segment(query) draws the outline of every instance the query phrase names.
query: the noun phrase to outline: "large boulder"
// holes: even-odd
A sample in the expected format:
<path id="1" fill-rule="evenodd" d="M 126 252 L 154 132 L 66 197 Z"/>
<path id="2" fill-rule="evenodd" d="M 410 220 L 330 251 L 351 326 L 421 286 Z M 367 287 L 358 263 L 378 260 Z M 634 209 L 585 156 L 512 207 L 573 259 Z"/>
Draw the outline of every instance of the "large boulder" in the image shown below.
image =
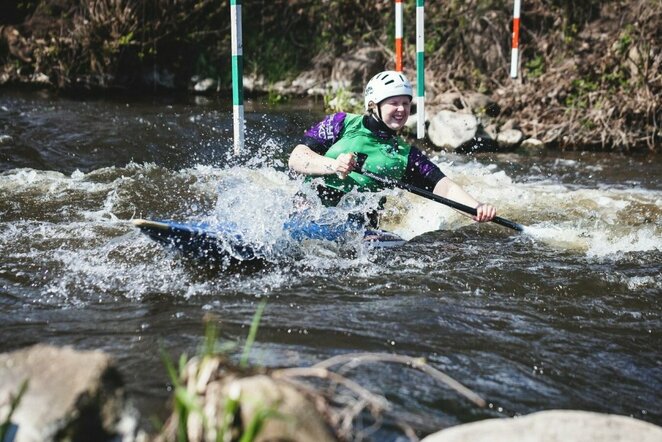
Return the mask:
<path id="1" fill-rule="evenodd" d="M 436 146 L 444 149 L 455 150 L 466 143 L 471 141 L 476 135 L 479 127 L 478 119 L 472 114 L 454 112 L 446 110 L 441 110 L 433 115 L 430 119 L 430 124 L 428 130 L 428 136 L 431 142 Z"/>
<path id="2" fill-rule="evenodd" d="M 510 419 L 491 419 L 458 426 L 443 430 L 426 437 L 420 442 L 593 442 L 597 441 L 604 442 L 662 442 L 662 428 L 646 422 L 623 416 L 571 410 L 550 410 Z"/>
<path id="3" fill-rule="evenodd" d="M 12 397 L 16 397 L 22 383 L 27 380 L 27 389 L 10 419 L 16 431 L 15 442 L 39 442 L 56 440 L 103 441 L 118 437 L 118 430 L 125 408 L 123 383 L 109 356 L 99 351 L 79 351 L 69 348 L 59 348 L 46 345 L 36 345 L 31 347 L 0 355 L 0 420 L 4 420 L 9 412 Z"/>

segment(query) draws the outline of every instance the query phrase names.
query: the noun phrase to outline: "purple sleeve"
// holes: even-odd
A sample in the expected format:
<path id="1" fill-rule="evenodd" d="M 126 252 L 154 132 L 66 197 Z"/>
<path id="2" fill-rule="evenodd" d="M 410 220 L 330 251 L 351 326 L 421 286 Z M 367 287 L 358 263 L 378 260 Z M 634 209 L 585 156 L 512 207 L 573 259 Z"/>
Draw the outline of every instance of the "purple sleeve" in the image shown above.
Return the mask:
<path id="1" fill-rule="evenodd" d="M 409 154 L 407 168 L 402 180 L 407 183 L 427 190 L 432 191 L 436 185 L 445 175 L 424 153 L 417 148 L 412 146 Z"/>
<path id="2" fill-rule="evenodd" d="M 325 117 L 322 121 L 316 124 L 306 131 L 300 143 L 309 147 L 314 151 L 322 155 L 340 138 L 344 125 L 344 121 L 347 114 L 343 112 L 339 112 Z"/>

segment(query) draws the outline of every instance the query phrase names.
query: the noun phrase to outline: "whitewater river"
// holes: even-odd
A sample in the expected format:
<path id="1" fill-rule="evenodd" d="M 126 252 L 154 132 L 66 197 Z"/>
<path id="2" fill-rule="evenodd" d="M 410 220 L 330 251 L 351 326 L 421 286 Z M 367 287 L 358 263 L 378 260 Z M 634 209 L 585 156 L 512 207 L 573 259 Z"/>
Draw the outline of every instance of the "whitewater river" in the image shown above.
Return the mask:
<path id="1" fill-rule="evenodd" d="M 441 153 L 433 157 L 445 172 L 479 198 L 497 205 L 500 215 L 528 226 L 524 235 L 494 224 L 476 224 L 442 205 L 390 190 L 385 226 L 412 241 L 390 252 L 365 249 L 355 237 L 342 244 L 288 244 L 281 226 L 292 211 L 292 197 L 303 184 L 286 172 L 287 155 L 303 131 L 323 115 L 321 103 L 309 102 L 273 108 L 248 102 L 245 155 L 232 156 L 232 114 L 228 100 L 65 99 L 42 94 L 0 90 L 0 352 L 40 343 L 104 350 L 114 356 L 145 424 L 154 416 L 163 417 L 170 388 L 159 352 L 195 354 L 202 340 L 204 315 L 215 315 L 223 341 L 241 344 L 229 354 L 237 359 L 258 303 L 268 300 L 250 362 L 266 367 L 308 366 L 335 355 L 356 352 L 378 352 L 420 357 L 473 390 L 490 404 L 482 409 L 428 376 L 398 364 L 373 364 L 346 373 L 349 377 L 391 400 L 392 413 L 412 425 L 420 435 L 462 422 L 562 408 L 618 413 L 662 425 L 662 171 L 660 157 L 593 153 L 533 155 L 483 154 L 472 157 Z M 270 251 L 273 263 L 245 271 L 211 269 L 191 262 L 149 240 L 133 226 L 130 219 L 147 217 L 179 220 L 212 219 L 237 221 Z M 403 437 L 389 416 L 375 439 L 392 441 Z"/>

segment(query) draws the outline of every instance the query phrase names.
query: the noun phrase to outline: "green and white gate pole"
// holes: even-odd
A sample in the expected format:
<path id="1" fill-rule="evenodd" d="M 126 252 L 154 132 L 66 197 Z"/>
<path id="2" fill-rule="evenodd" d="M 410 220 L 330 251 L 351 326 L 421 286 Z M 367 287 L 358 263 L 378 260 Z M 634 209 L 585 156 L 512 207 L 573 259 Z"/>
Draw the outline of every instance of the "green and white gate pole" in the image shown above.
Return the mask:
<path id="1" fill-rule="evenodd" d="M 424 57 L 424 0 L 417 0 L 416 7 L 416 49 L 417 53 L 416 62 L 417 84 L 417 138 L 421 139 L 425 137 L 425 80 Z"/>
<path id="2" fill-rule="evenodd" d="M 244 116 L 243 93 L 243 50 L 242 31 L 241 0 L 230 0 L 231 26 L 232 62 L 233 113 L 234 154 L 237 155 L 243 150 L 244 142 Z"/>

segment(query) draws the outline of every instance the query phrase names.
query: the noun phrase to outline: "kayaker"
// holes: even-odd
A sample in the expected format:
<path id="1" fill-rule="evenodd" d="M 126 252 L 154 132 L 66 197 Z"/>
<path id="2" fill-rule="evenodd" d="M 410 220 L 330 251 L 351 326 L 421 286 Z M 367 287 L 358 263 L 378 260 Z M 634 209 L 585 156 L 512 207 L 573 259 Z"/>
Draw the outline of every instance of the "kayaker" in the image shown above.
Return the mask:
<path id="1" fill-rule="evenodd" d="M 357 166 L 357 154 L 366 159 L 361 170 L 398 180 L 477 209 L 474 221 L 483 222 L 492 220 L 496 214 L 496 208 L 492 205 L 479 202 L 449 178 L 419 149 L 408 144 L 398 135 L 409 117 L 413 92 L 411 84 L 401 72 L 385 71 L 376 75 L 367 83 L 364 94 L 364 115 L 339 112 L 328 116 L 305 132 L 303 138 L 290 154 L 289 167 L 293 171 L 313 177 L 322 177 L 323 182 L 317 186 L 317 192 L 324 205 L 336 206 L 345 194 L 356 188 L 360 191 L 378 191 L 383 187 L 374 180 L 356 173 L 351 173 Z M 368 223 L 375 227 L 376 218 L 371 216 Z"/>

